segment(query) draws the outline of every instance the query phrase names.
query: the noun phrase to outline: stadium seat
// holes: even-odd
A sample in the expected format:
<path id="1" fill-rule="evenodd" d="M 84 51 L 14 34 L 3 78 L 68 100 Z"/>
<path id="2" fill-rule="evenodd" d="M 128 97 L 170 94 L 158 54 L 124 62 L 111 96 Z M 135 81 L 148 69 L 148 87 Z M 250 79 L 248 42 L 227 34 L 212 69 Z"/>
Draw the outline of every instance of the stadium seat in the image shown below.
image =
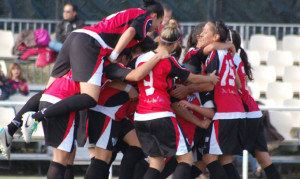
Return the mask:
<path id="1" fill-rule="evenodd" d="M 282 46 L 283 50 L 288 50 L 292 52 L 294 62 L 298 62 L 299 64 L 300 60 L 300 35 L 285 35 L 287 36 L 283 36 L 282 42 Z"/>
<path id="2" fill-rule="evenodd" d="M 7 76 L 7 68 L 6 64 L 4 60 L 0 60 L 0 63 L 1 69 L 5 76 Z"/>
<path id="3" fill-rule="evenodd" d="M 300 107 L 300 100 L 298 99 L 287 99 L 289 100 L 284 100 L 283 105 L 289 107 Z M 295 127 L 300 127 L 300 111 L 292 111 L 290 112 L 292 117 L 293 121 Z"/>
<path id="4" fill-rule="evenodd" d="M 285 141 L 290 141 L 299 140 L 295 138 L 292 138 L 290 134 L 291 130 L 294 126 L 292 118 L 290 112 L 273 111 L 269 111 L 270 121 L 271 123 L 276 129 L 284 138 Z"/>
<path id="5" fill-rule="evenodd" d="M 11 122 L 11 121 L 15 116 L 15 109 L 12 107 L 0 107 L 0 127 L 5 126 Z"/>
<path id="6" fill-rule="evenodd" d="M 285 66 L 283 77 L 283 82 L 288 82 L 292 84 L 293 90 L 295 92 L 300 93 L 300 67 L 298 66 L 287 66 L 286 68 Z"/>
<path id="7" fill-rule="evenodd" d="M 13 57 L 12 51 L 14 44 L 15 40 L 14 42 L 13 32 L 12 31 L 8 31 L 0 30 L 0 59 L 3 57 Z"/>
<path id="8" fill-rule="evenodd" d="M 260 88 L 258 84 L 254 82 L 248 82 L 247 85 L 248 85 L 248 89 L 252 97 L 256 100 L 258 100 L 260 97 Z"/>
<path id="9" fill-rule="evenodd" d="M 280 82 L 273 82 L 268 84 L 266 95 L 267 99 L 271 99 L 274 100 L 276 106 L 277 105 L 281 106 L 283 105 L 283 101 L 288 99 L 292 99 L 293 97 L 293 91 L 292 86 L 290 83 Z"/>
<path id="10" fill-rule="evenodd" d="M 287 66 L 292 66 L 293 64 L 293 57 L 291 52 L 289 51 L 284 51 L 277 50 L 273 51 L 268 52 L 267 63 L 268 66 L 272 66 L 274 67 L 276 72 L 276 76 L 282 78 L 284 72 L 284 68 Z"/>
<path id="11" fill-rule="evenodd" d="M 262 65 L 258 66 L 254 66 L 252 71 L 254 80 L 252 81 L 255 82 L 259 85 L 260 89 L 260 93 L 261 92 L 265 93 L 267 91 L 267 87 L 268 83 L 275 82 L 276 78 L 276 74 L 275 70 L 273 66 L 265 66 Z"/>
<path id="12" fill-rule="evenodd" d="M 267 56 L 269 51 L 276 50 L 277 48 L 277 44 L 276 37 L 272 35 L 255 34 L 250 37 L 249 48 L 249 50 L 256 50 L 259 52 L 260 56 L 262 62 L 266 62 Z"/>
<path id="13" fill-rule="evenodd" d="M 251 66 L 257 66 L 261 64 L 259 52 L 255 50 L 248 50 L 246 51 L 247 53 L 249 63 L 250 61 Z"/>

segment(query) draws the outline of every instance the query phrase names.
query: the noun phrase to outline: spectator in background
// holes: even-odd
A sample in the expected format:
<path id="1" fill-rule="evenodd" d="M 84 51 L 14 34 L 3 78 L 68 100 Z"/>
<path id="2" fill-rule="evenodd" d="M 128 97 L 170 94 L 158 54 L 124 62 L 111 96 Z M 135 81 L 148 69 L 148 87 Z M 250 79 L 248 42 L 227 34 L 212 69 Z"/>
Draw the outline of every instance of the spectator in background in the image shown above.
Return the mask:
<path id="1" fill-rule="evenodd" d="M 17 92 L 21 93 L 23 95 L 27 95 L 29 94 L 29 90 L 28 85 L 26 79 L 23 78 L 21 66 L 19 64 L 15 63 L 13 63 L 10 67 L 8 75 L 8 79 L 7 84 L 9 87 L 10 91 L 10 95 L 14 94 Z"/>
<path id="2" fill-rule="evenodd" d="M 62 47 L 63 44 L 67 37 L 73 30 L 78 29 L 84 26 L 85 25 L 83 20 L 80 20 L 77 16 L 77 14 L 78 8 L 74 5 L 70 3 L 66 3 L 68 4 L 65 4 L 63 12 L 63 20 L 56 25 L 56 41 L 51 41 L 49 44 L 49 48 L 53 49 L 54 51 L 59 52 Z"/>

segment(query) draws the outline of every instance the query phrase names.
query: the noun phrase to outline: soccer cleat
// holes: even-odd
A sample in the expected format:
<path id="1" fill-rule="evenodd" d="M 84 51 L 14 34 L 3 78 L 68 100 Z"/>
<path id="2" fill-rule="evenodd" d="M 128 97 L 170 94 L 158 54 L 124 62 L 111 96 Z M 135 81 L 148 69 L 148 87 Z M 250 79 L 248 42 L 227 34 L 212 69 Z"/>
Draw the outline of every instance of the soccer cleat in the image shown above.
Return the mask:
<path id="1" fill-rule="evenodd" d="M 9 160 L 10 158 L 11 146 L 13 137 L 8 133 L 8 129 L 7 126 L 0 128 L 0 146 L 1 152 L 4 156 L 5 158 Z"/>
<path id="2" fill-rule="evenodd" d="M 38 122 L 33 119 L 35 118 L 32 118 L 32 115 L 36 112 L 30 111 L 25 113 L 22 116 L 23 123 L 22 130 L 23 137 L 26 143 L 30 143 L 32 136 L 33 132 L 37 130 L 37 128 Z"/>

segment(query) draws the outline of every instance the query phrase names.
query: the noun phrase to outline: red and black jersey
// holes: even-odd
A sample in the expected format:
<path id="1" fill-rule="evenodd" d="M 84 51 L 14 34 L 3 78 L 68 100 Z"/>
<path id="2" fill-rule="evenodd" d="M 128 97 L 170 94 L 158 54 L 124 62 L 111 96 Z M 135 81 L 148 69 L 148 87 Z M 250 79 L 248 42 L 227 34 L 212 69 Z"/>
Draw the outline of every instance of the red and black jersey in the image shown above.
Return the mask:
<path id="1" fill-rule="evenodd" d="M 216 105 L 216 109 L 217 111 L 213 119 L 213 120 L 224 119 L 236 119 L 245 118 L 245 112 L 242 101 L 238 93 L 236 85 L 236 71 L 233 59 L 230 54 L 227 50 L 219 50 L 217 51 L 213 51 L 207 59 L 204 66 L 204 73 L 211 73 L 216 69 L 217 74 L 220 78 L 217 84 L 215 85 L 213 95 L 214 101 Z"/>
<path id="2" fill-rule="evenodd" d="M 212 98 L 209 92 L 205 92 L 199 93 L 201 94 L 195 92 L 189 95 L 185 98 L 182 100 L 185 100 L 189 102 L 198 106 L 209 108 L 214 108 Z M 195 135 L 195 131 L 197 126 L 190 122 L 184 119 L 179 116 L 175 116 L 178 121 L 184 133 L 188 140 L 190 145 L 193 146 L 194 137 Z M 192 113 L 201 120 L 204 120 L 205 118 L 204 116 L 195 111 L 191 110 Z"/>
<path id="3" fill-rule="evenodd" d="M 73 81 L 72 76 L 72 72 L 71 69 L 68 73 L 61 77 L 55 79 L 53 83 L 46 89 L 41 98 L 41 101 L 45 101 L 49 102 L 53 104 L 56 103 L 61 100 L 74 95 L 80 93 L 80 87 L 79 82 L 77 82 Z"/>
<path id="4" fill-rule="evenodd" d="M 107 17 L 102 20 L 97 24 L 92 26 L 88 26 L 83 28 L 84 29 L 92 31 L 98 34 L 104 42 L 105 44 L 111 48 L 114 48 L 118 41 L 120 37 L 129 27 L 133 27 L 136 31 L 136 35 L 135 36 L 126 47 L 127 48 L 134 46 L 145 38 L 148 31 L 149 31 L 152 24 L 152 20 L 150 14 L 146 11 L 142 9 L 138 8 L 133 8 L 118 12 Z"/>
<path id="5" fill-rule="evenodd" d="M 241 98 L 245 105 L 247 106 L 246 111 L 246 117 L 249 118 L 258 118 L 262 117 L 262 113 L 259 108 L 257 103 L 256 102 L 252 97 L 249 92 L 247 88 L 246 80 L 246 76 L 244 64 L 239 55 L 237 54 L 235 54 L 234 59 L 235 66 L 241 82 L 242 87 L 238 91 Z"/>
<path id="6" fill-rule="evenodd" d="M 195 61 L 191 64 L 200 64 L 202 60 L 204 62 L 207 57 L 208 56 L 204 55 L 203 50 L 203 48 L 190 48 L 186 55 L 185 56 L 185 57 L 182 63 L 184 64 L 186 61 L 190 60 Z"/>
<path id="7" fill-rule="evenodd" d="M 102 80 L 103 84 L 101 88 L 101 92 L 99 97 L 97 106 L 96 106 L 90 109 L 96 111 L 97 111 L 102 113 L 108 116 L 117 121 L 119 121 L 123 119 L 130 114 L 134 112 L 132 107 L 130 106 L 131 102 L 129 101 L 129 97 L 127 92 L 122 91 L 112 88 L 111 88 L 106 85 L 109 80 L 119 79 L 123 81 L 128 73 L 132 70 L 131 69 L 126 67 L 123 65 L 119 63 L 112 63 L 108 61 L 104 62 L 103 76 Z"/>
<path id="8" fill-rule="evenodd" d="M 188 78 L 190 72 L 181 67 L 179 63 L 173 57 L 169 57 L 171 58 L 161 59 L 157 64 L 144 79 L 138 82 L 138 86 L 140 91 L 139 96 L 139 103 L 137 107 L 137 111 L 135 114 L 134 120 L 149 120 L 158 118 L 175 116 L 171 108 L 170 93 L 173 88 L 174 82 L 174 77 L 178 77 L 180 79 L 184 81 Z M 151 59 L 155 54 L 155 52 L 151 51 L 142 55 L 138 58 L 136 63 L 136 67 L 141 65 Z"/>

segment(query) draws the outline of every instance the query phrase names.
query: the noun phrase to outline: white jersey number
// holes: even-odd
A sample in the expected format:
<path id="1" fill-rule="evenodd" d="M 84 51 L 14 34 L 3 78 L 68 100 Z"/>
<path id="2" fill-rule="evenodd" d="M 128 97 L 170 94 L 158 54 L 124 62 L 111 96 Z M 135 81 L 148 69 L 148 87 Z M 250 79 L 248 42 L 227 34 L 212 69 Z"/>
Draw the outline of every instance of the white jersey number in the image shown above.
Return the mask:
<path id="1" fill-rule="evenodd" d="M 221 80 L 221 86 L 226 86 L 227 84 L 227 80 L 228 82 L 228 84 L 231 86 L 235 86 L 235 77 L 234 70 L 235 68 L 232 62 L 233 61 L 230 61 L 226 60 L 226 68 L 223 76 Z"/>
<path id="2" fill-rule="evenodd" d="M 143 83 L 144 81 L 144 86 L 146 87 L 150 87 L 145 90 L 147 96 L 152 95 L 154 93 L 153 82 L 153 73 L 151 70 L 148 76 L 149 76 L 149 81 L 144 80 Z"/>

